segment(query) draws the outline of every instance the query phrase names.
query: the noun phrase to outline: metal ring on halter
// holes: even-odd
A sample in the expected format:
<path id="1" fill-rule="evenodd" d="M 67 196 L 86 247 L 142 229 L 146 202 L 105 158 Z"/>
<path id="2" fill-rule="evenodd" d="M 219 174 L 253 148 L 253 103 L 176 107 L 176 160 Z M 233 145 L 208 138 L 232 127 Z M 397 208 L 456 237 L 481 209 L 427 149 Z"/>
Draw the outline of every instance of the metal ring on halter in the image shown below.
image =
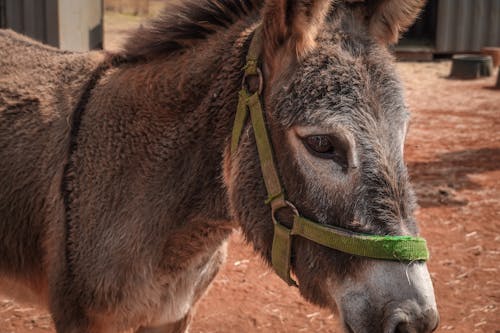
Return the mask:
<path id="1" fill-rule="evenodd" d="M 246 90 L 248 92 L 252 94 L 256 92 L 260 95 L 262 94 L 264 82 L 262 73 L 260 69 L 261 68 L 256 68 L 257 74 L 254 74 L 248 75 L 245 73 L 242 80 L 242 88 Z M 252 91 L 248 88 L 250 87 L 247 81 L 248 78 L 254 76 L 258 76 L 259 82 L 258 90 Z"/>
<path id="2" fill-rule="evenodd" d="M 290 208 L 292 212 L 295 216 L 299 216 L 300 215 L 297 208 L 290 202 L 286 200 L 284 201 L 286 205 L 277 208 L 273 208 L 272 211 L 272 219 L 275 224 L 279 224 L 286 227 L 284 224 L 279 222 L 276 218 L 276 212 L 282 209 L 286 208 Z"/>

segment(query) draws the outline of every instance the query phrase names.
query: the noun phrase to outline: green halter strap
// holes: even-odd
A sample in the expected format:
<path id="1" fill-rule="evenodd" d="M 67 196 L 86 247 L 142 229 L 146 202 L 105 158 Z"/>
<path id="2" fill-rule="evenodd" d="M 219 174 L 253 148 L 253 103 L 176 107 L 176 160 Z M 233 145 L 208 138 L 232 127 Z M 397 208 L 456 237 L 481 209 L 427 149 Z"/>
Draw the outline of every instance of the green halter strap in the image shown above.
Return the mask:
<path id="1" fill-rule="evenodd" d="M 262 173 L 268 196 L 266 203 L 271 205 L 274 233 L 272 249 L 272 265 L 277 274 L 290 285 L 297 286 L 296 282 L 291 278 L 292 237 L 300 236 L 316 243 L 345 253 L 376 259 L 402 261 L 409 261 L 428 260 L 429 256 L 425 239 L 419 237 L 405 236 L 387 236 L 360 234 L 344 229 L 318 223 L 302 217 L 294 206 L 286 200 L 273 156 L 273 150 L 265 123 L 264 112 L 261 101 L 261 95 L 263 87 L 263 78 L 259 66 L 259 59 L 261 48 L 261 31 L 260 26 L 254 33 L 247 56 L 242 88 L 239 94 L 239 100 L 232 133 L 231 148 L 232 156 L 236 153 L 241 135 L 249 113 L 254 132 Z M 291 209 L 294 214 L 293 225 L 291 229 L 281 224 L 276 218 L 276 212 L 281 209 Z M 249 91 L 247 80 L 252 77 L 258 79 L 259 85 L 255 91 Z"/>

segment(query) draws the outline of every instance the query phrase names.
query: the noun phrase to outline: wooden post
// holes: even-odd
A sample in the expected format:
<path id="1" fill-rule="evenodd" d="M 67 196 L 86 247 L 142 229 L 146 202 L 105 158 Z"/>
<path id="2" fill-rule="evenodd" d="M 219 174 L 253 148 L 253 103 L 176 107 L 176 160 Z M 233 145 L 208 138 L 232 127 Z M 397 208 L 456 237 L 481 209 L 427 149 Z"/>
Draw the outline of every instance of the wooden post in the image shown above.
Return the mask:
<path id="1" fill-rule="evenodd" d="M 493 67 L 499 67 L 500 65 L 500 47 L 484 47 L 481 49 L 481 53 L 484 55 L 488 55 L 492 57 L 493 63 Z"/>

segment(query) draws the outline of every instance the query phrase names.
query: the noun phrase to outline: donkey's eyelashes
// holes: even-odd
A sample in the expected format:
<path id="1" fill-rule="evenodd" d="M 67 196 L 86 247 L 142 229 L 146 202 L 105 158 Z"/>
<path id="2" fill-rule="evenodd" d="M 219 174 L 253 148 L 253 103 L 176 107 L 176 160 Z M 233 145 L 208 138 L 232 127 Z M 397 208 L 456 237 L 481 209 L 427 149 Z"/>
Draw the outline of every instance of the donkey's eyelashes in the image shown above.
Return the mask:
<path id="1" fill-rule="evenodd" d="M 336 153 L 336 149 L 328 136 L 324 135 L 312 135 L 314 136 L 309 136 L 303 139 L 303 141 L 310 150 L 317 154 L 324 155 L 330 155 Z"/>
<path id="2" fill-rule="evenodd" d="M 339 139 L 334 136 L 330 135 L 310 135 L 302 138 L 301 139 L 308 152 L 317 157 L 324 159 L 330 159 L 337 163 L 345 170 L 348 166 L 348 162 L 347 153 L 345 148 Z"/>

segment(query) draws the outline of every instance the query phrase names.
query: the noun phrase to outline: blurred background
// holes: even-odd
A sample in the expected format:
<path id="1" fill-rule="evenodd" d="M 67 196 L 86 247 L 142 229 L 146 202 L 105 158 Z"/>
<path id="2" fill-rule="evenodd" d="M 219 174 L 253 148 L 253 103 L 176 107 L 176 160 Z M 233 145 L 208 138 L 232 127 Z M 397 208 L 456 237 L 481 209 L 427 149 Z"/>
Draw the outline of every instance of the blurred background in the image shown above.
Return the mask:
<path id="1" fill-rule="evenodd" d="M 0 0 L 0 28 L 10 28 L 48 44 L 68 50 L 81 51 L 105 47 L 109 49 L 117 46 L 114 39 L 108 33 L 115 33 L 126 21 L 139 22 L 142 18 L 155 15 L 161 10 L 164 1 L 160 0 Z M 434 57 L 440 57 L 459 52 L 479 52 L 483 46 L 500 45 L 500 0 L 430 0 L 420 18 L 396 48 L 405 59 L 430 60 Z"/>
<path id="2" fill-rule="evenodd" d="M 395 65 L 405 87 L 407 102 L 412 112 L 412 121 L 405 147 L 405 157 L 418 199 L 419 207 L 416 214 L 423 235 L 428 241 L 431 253 L 429 268 L 434 283 L 441 320 L 439 332 L 482 333 L 500 333 L 500 144 L 500 79 L 498 73 L 500 58 L 500 0 L 430 0 L 420 18 L 393 50 L 400 61 Z M 190 331 L 195 333 L 256 332 L 322 332 L 329 333 L 340 332 L 337 315 L 312 305 L 303 300 L 295 289 L 288 287 L 267 268 L 236 231 L 231 238 L 228 260 L 207 295 L 200 302 Z M 128 33 L 159 13 L 164 5 L 163 0 L 0 0 L 0 27 L 13 29 L 50 45 L 73 51 L 85 51 L 96 49 L 119 50 Z M 44 311 L 6 299 L 0 299 L 0 333 L 47 333 L 54 332 L 50 316 Z"/>

